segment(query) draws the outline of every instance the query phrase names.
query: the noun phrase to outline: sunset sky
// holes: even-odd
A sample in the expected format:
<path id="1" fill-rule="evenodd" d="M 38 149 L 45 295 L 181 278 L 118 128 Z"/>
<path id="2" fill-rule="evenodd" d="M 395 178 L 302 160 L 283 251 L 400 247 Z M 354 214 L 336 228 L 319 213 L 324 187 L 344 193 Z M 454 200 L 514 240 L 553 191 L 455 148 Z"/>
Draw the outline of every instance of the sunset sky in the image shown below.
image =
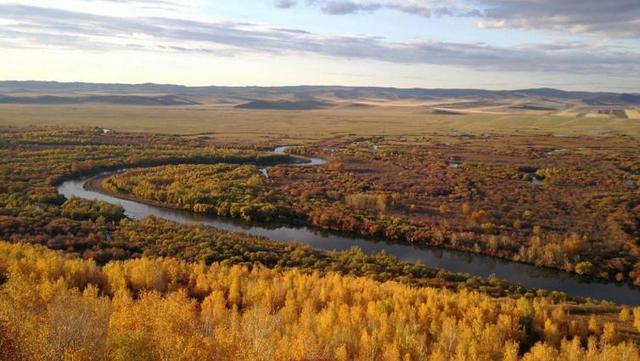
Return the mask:
<path id="1" fill-rule="evenodd" d="M 361 85 L 372 86 L 510 89 L 534 87 L 629 92 L 640 92 L 640 0 L 338 0 L 66 0 L 50 1 L 36 0 L 0 1 L 0 80 L 43 80 L 134 83 L 149 82 L 194 85 Z"/>

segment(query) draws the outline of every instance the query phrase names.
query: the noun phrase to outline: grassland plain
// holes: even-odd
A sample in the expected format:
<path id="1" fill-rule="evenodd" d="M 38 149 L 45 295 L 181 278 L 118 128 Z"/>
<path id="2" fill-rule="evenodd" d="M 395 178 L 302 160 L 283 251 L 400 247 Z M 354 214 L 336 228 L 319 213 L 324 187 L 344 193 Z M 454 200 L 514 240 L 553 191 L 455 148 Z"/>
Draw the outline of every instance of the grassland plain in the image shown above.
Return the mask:
<path id="1" fill-rule="evenodd" d="M 270 144 L 274 141 L 294 141 L 299 143 L 348 135 L 359 135 L 363 136 L 384 135 L 389 136 L 439 134 L 444 135 L 469 134 L 548 134 L 558 136 L 623 136 L 640 137 L 640 122 L 633 119 L 609 119 L 524 113 L 500 114 L 478 113 L 459 115 L 435 114 L 430 110 L 415 106 L 382 106 L 358 108 L 338 108 L 303 111 L 261 110 L 248 110 L 218 105 L 206 106 L 170 107 L 105 105 L 86 104 L 82 105 L 0 105 L 0 126 L 30 127 L 34 126 L 73 127 L 99 127 L 125 131 L 186 135 L 209 133 L 219 140 L 258 144 Z"/>

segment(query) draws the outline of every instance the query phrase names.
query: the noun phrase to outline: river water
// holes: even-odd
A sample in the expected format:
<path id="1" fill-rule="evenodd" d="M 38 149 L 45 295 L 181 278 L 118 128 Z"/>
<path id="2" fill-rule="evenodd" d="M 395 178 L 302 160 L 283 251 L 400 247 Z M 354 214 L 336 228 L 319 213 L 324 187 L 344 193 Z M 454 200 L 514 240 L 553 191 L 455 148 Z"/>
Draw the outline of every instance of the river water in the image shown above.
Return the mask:
<path id="1" fill-rule="evenodd" d="M 323 231 L 312 227 L 251 224 L 227 218 L 205 215 L 148 205 L 134 201 L 122 199 L 85 189 L 87 178 L 65 181 L 58 188 L 59 193 L 68 198 L 75 197 L 98 200 L 122 206 L 127 217 L 134 219 L 142 219 L 150 215 L 178 223 L 193 224 L 200 224 L 224 230 L 260 236 L 275 240 L 305 244 L 318 249 L 329 250 L 346 250 L 353 247 L 358 247 L 368 253 L 378 252 L 383 250 L 403 261 L 414 262 L 421 262 L 429 266 L 440 268 L 453 272 L 467 273 L 481 277 L 493 275 L 501 279 L 527 287 L 561 291 L 571 296 L 584 297 L 615 302 L 621 304 L 640 305 L 640 290 L 629 285 L 597 280 L 586 280 L 566 272 L 535 267 L 530 265 L 464 252 L 417 246 L 351 236 L 334 232 Z M 304 164 L 308 166 L 325 164 L 324 160 L 315 158 Z M 286 148 L 279 147 L 276 152 L 282 154 Z"/>

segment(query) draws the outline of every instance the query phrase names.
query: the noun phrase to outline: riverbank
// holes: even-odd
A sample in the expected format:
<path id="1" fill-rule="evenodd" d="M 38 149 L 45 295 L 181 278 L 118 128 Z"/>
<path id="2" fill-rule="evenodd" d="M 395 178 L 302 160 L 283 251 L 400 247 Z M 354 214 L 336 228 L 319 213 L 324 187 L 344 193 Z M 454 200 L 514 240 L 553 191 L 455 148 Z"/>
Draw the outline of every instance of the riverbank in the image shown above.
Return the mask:
<path id="1" fill-rule="evenodd" d="M 304 258 L 319 258 L 312 264 L 327 264 L 327 268 L 313 270 L 324 272 L 339 269 L 344 267 L 352 268 L 361 262 L 360 258 L 364 256 L 359 247 L 338 250 L 315 247 L 309 248 L 305 246 L 305 242 L 289 242 L 253 232 L 257 228 L 243 229 L 251 224 L 245 222 L 236 222 L 232 219 L 222 219 L 223 223 L 208 224 L 204 221 L 208 217 L 173 207 L 166 207 L 151 201 L 144 202 L 124 193 L 112 192 L 101 185 L 102 181 L 111 175 L 102 174 L 83 181 L 75 182 L 69 181 L 59 187 L 64 188 L 73 183 L 76 189 L 76 196 L 93 199 L 93 195 L 100 195 L 100 200 L 121 205 L 133 220 L 141 220 L 145 216 L 152 215 L 158 218 L 151 223 L 160 223 L 170 221 L 175 224 L 170 232 L 181 230 L 187 233 L 193 232 L 192 228 L 181 229 L 188 225 L 203 224 L 210 227 L 213 234 L 228 231 L 229 240 L 251 236 L 257 237 L 254 247 L 261 248 L 263 242 L 272 242 L 272 247 L 287 249 L 288 257 L 280 256 L 278 260 L 290 257 L 298 257 L 300 252 L 309 253 Z M 368 252 L 365 257 L 367 263 L 374 267 L 367 267 L 368 272 L 378 268 L 375 274 L 367 277 L 379 280 L 395 280 L 394 274 L 399 273 L 398 280 L 415 286 L 443 288 L 454 290 L 464 289 L 475 290 L 497 297 L 518 297 L 540 294 L 537 290 L 525 288 L 519 285 L 488 277 L 481 278 L 470 274 L 450 272 L 446 270 L 421 263 L 403 261 L 386 252 Z M 574 298 L 558 293 L 544 293 L 559 301 L 574 301 L 580 303 L 587 302 L 582 298 Z M 152 207 L 157 213 L 141 213 L 132 212 L 131 203 Z M 189 215 L 189 218 L 172 218 L 169 214 Z M 290 230 L 296 230 L 291 226 L 283 226 Z M 84 194 L 77 193 L 80 189 L 84 190 Z M 136 231 L 128 229 L 127 234 Z M 121 202 L 114 202 L 117 198 Z M 152 233 L 145 233 L 149 237 Z M 61 191 L 66 196 L 66 191 Z"/>
<path id="2" fill-rule="evenodd" d="M 491 253 L 476 245 L 485 241 L 481 238 L 468 238 L 475 243 L 460 243 L 456 245 L 448 241 L 437 241 L 430 225 L 406 223 L 398 224 L 386 212 L 368 216 L 362 212 L 353 213 L 348 217 L 338 218 L 340 214 L 322 213 L 333 204 L 329 202 L 306 203 L 306 207 L 297 207 L 298 198 L 285 198 L 275 184 L 256 177 L 256 169 L 236 168 L 227 165 L 213 166 L 188 165 L 134 170 L 116 175 L 103 185 L 104 178 L 88 181 L 88 186 L 102 193 L 152 206 L 184 211 L 224 218 L 229 218 L 270 228 L 303 226 L 312 229 L 335 232 L 336 236 L 361 237 L 373 242 L 379 242 L 384 240 L 417 248 L 429 248 L 493 258 L 515 263 L 530 265 L 545 271 L 569 272 L 582 281 L 606 280 L 606 278 L 597 278 L 600 274 L 591 271 L 591 276 L 579 274 L 570 268 L 550 265 L 522 259 L 517 253 L 495 252 Z M 304 158 L 309 162 L 298 165 L 313 165 L 313 158 Z M 286 178 L 279 169 L 277 173 L 281 180 Z M 319 215 L 328 217 L 329 222 L 323 222 Z M 361 193 L 362 198 L 370 195 Z M 386 197 L 387 193 L 377 193 Z M 268 209 L 261 214 L 260 209 Z M 373 200 L 379 203 L 380 197 Z M 298 167 L 289 167 L 290 171 Z M 458 235 L 452 231 L 452 237 Z M 527 245 L 523 239 L 521 245 Z M 355 208 L 342 207 L 346 210 Z"/>
<path id="3" fill-rule="evenodd" d="M 103 181 L 107 179 L 113 175 L 113 172 L 108 174 L 103 174 L 89 178 L 84 184 L 84 189 L 90 192 L 94 192 L 106 195 L 112 197 L 130 201 L 139 203 L 151 206 L 174 210 L 185 211 L 189 211 L 182 208 L 168 204 L 160 202 L 138 198 L 131 194 L 123 192 L 115 192 L 103 186 Z"/>
<path id="4" fill-rule="evenodd" d="M 449 272 L 467 274 L 483 278 L 496 277 L 510 283 L 522 285 L 523 289 L 534 289 L 557 290 L 572 297 L 611 301 L 619 304 L 640 305 L 640 292 L 629 285 L 592 281 L 588 283 L 583 279 L 567 273 L 499 259 L 452 250 L 429 248 L 420 248 L 410 245 L 394 243 L 382 240 L 374 240 L 335 234 L 310 227 L 298 226 L 275 226 L 268 228 L 255 224 L 235 220 L 209 216 L 154 204 L 145 204 L 131 195 L 124 195 L 122 200 L 118 194 L 101 194 L 100 180 L 110 175 L 103 174 L 92 178 L 85 188 L 85 180 L 67 181 L 58 188 L 59 192 L 67 198 L 76 197 L 101 200 L 122 206 L 130 219 L 143 219 L 150 215 L 177 223 L 200 224 L 226 231 L 243 233 L 267 238 L 272 240 L 305 244 L 324 251 L 346 251 L 356 246 L 369 254 L 383 251 L 403 262 L 420 262 L 436 269 L 443 269 Z"/>

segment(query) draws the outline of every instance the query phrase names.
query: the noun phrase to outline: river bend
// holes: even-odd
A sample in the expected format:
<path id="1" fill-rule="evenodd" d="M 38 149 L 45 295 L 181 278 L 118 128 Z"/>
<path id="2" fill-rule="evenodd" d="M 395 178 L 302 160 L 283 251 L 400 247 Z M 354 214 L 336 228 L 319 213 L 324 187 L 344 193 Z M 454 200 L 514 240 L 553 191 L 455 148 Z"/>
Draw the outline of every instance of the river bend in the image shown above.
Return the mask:
<path id="1" fill-rule="evenodd" d="M 299 243 L 323 250 L 346 250 L 356 246 L 368 253 L 378 252 L 383 250 L 403 261 L 420 262 L 432 267 L 483 277 L 494 275 L 498 278 L 530 288 L 538 288 L 561 291 L 571 296 L 592 298 L 630 305 L 640 305 L 640 291 L 629 284 L 623 284 L 598 280 L 586 280 L 570 273 L 499 259 L 493 257 L 452 250 L 403 244 L 352 236 L 305 226 L 273 226 L 247 223 L 237 220 L 154 206 L 115 197 L 86 189 L 85 185 L 90 178 L 83 178 L 63 182 L 58 188 L 58 192 L 67 198 L 75 197 L 103 201 L 122 206 L 126 216 L 132 219 L 142 219 L 150 215 L 173 222 L 189 224 L 201 224 L 219 229 L 265 237 L 274 240 Z M 307 158 L 308 162 L 296 166 L 313 166 L 325 164 L 325 160 L 317 158 Z M 285 152 L 286 147 L 277 147 L 275 153 L 281 154 Z"/>

